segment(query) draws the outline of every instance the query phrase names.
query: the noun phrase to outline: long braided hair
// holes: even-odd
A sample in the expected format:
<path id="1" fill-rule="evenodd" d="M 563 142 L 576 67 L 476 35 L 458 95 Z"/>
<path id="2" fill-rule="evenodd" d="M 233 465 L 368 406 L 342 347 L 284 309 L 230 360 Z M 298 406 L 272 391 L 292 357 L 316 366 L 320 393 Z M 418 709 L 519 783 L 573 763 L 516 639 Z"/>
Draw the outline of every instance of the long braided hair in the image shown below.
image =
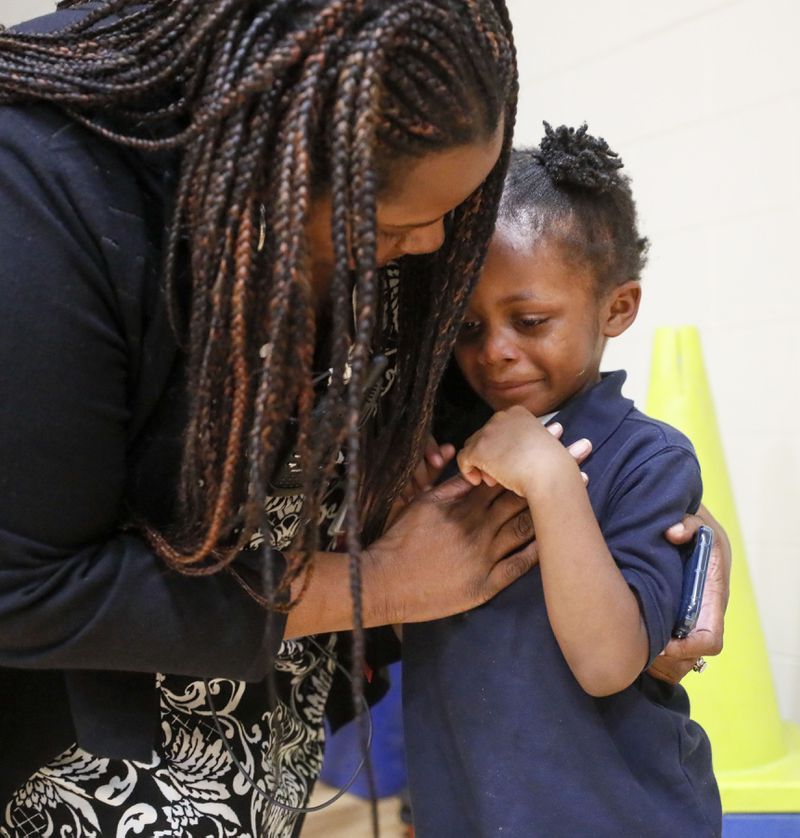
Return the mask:
<path id="1" fill-rule="evenodd" d="M 288 444 L 294 444 L 304 468 L 303 528 L 285 569 L 266 598 L 274 605 L 306 568 L 318 544 L 320 507 L 340 449 L 346 450 L 346 524 L 356 629 L 355 667 L 361 656 L 360 559 L 363 545 L 379 535 L 390 504 L 407 479 L 429 427 L 434 395 L 492 230 L 508 155 L 516 98 L 515 55 L 504 0 L 111 0 L 85 4 L 66 0 L 58 8 L 82 10 L 68 27 L 49 35 L 0 31 L 0 103 L 49 101 L 108 140 L 148 152 L 176 149 L 181 157 L 178 184 L 164 261 L 165 282 L 174 300 L 188 272 L 191 301 L 173 316 L 186 348 L 189 410 L 180 480 L 181 528 L 149 535 L 168 563 L 186 573 L 208 574 L 228 565 L 264 522 L 264 501 L 271 476 Z M 369 355 L 381 346 L 380 275 L 376 265 L 376 201 L 407 163 L 431 153 L 492 137 L 504 119 L 505 152 L 485 183 L 450 215 L 445 245 L 432 257 L 401 260 L 398 363 L 394 388 L 369 429 L 359 427 Z M 310 292 L 311 254 L 306 229 L 313 198 L 330 192 L 335 265 L 330 290 L 330 334 L 324 354 L 332 371 L 326 392 L 317 396 L 311 381 L 320 338 Z"/>

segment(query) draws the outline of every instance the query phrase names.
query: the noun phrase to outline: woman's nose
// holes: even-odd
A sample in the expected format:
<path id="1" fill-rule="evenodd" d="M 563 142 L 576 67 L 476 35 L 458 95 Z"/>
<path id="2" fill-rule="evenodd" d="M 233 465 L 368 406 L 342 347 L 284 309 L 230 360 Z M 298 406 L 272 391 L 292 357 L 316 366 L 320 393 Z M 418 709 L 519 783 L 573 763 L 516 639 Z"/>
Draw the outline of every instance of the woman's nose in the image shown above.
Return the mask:
<path id="1" fill-rule="evenodd" d="M 416 255 L 434 252 L 443 245 L 445 238 L 444 220 L 440 219 L 432 223 L 409 231 L 403 238 L 401 244 L 404 255 Z"/>

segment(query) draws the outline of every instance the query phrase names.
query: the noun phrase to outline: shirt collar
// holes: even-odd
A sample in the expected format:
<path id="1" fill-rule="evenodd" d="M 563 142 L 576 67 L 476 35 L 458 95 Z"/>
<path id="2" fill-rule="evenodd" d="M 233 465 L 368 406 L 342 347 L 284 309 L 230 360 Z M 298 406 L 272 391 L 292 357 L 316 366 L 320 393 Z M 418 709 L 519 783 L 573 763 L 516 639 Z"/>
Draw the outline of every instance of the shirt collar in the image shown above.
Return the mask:
<path id="1" fill-rule="evenodd" d="M 618 427 L 634 407 L 633 401 L 622 396 L 621 390 L 626 378 L 626 371 L 621 370 L 601 374 L 601 380 L 585 391 L 568 400 L 545 424 L 557 420 L 564 428 L 562 442 L 567 446 L 584 437 L 590 439 L 593 451 L 597 451 Z"/>

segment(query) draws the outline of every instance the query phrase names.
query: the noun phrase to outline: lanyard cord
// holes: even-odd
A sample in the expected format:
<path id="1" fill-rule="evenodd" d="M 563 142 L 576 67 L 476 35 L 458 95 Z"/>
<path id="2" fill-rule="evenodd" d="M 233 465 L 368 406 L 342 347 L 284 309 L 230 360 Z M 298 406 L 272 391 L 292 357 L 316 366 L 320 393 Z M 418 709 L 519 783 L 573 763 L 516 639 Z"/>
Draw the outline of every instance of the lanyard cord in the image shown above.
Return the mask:
<path id="1" fill-rule="evenodd" d="M 298 814 L 305 814 L 317 812 L 327 808 L 343 796 L 355 782 L 365 764 L 367 756 L 365 752 L 351 776 L 341 789 L 329 799 L 318 805 L 303 807 L 294 807 L 278 800 L 259 786 L 257 781 L 246 769 L 233 751 L 223 730 L 212 698 L 209 682 L 205 677 L 203 681 L 206 689 L 206 698 L 215 728 L 230 758 L 242 777 L 244 777 L 255 793 L 269 804 L 287 812 Z M 319 644 L 313 637 L 306 638 L 332 661 L 336 667 L 351 682 L 352 676 L 329 651 Z M 373 735 L 373 724 L 371 714 L 366 699 L 362 697 L 362 712 L 366 713 L 368 723 L 367 752 L 371 746 Z M 281 770 L 276 758 L 276 788 L 280 788 Z"/>

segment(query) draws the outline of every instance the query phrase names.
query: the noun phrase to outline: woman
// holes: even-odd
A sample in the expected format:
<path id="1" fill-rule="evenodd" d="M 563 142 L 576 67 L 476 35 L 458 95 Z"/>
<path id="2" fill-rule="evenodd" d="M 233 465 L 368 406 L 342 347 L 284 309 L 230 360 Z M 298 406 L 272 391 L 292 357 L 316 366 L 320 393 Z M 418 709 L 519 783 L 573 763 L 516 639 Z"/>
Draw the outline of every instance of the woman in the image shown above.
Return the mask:
<path id="1" fill-rule="evenodd" d="M 363 628 L 444 616 L 476 606 L 529 569 L 535 559 L 524 505 L 511 495 L 451 483 L 413 503 L 384 534 L 384 520 L 424 443 L 434 393 L 491 231 L 513 124 L 515 67 L 507 13 L 500 0 L 337 0 L 63 2 L 59 13 L 0 36 L 0 204 L 5 322 L 0 339 L 0 458 L 4 464 L 0 519 L 0 657 L 3 703 L 2 834 L 292 835 L 320 766 L 323 712 L 341 708 L 334 676 L 338 659 L 352 658 L 354 701 L 361 707 L 363 662 L 380 666 L 384 643 L 365 650 Z M 351 655 L 334 633 L 354 628 Z"/>

